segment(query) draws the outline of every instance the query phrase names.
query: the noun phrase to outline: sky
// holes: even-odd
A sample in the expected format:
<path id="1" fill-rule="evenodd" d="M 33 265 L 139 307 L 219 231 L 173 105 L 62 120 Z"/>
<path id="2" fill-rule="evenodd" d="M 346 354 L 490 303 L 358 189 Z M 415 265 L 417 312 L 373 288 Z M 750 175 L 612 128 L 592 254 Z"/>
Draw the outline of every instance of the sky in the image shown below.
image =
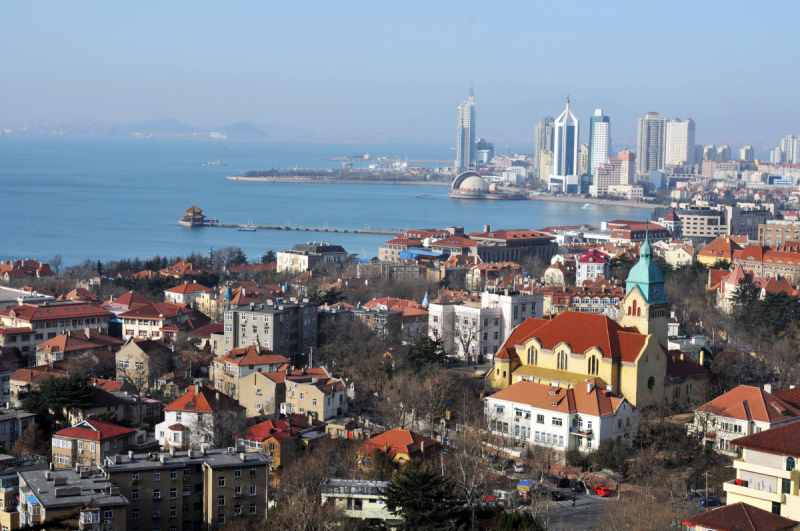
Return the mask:
<path id="1" fill-rule="evenodd" d="M 797 96 L 800 76 L 795 54 L 799 4 L 795 1 L 744 2 L 676 1 L 667 2 L 529 1 L 279 2 L 139 2 L 1 2 L 0 9 L 0 124 L 18 124 L 28 120 L 90 120 L 100 123 L 124 123 L 171 118 L 197 126 L 219 126 L 241 121 L 303 128 L 327 137 L 367 137 L 381 131 L 407 137 L 455 139 L 456 109 L 474 82 L 479 136 L 492 140 L 532 140 L 535 125 L 544 115 L 559 115 L 569 91 L 573 111 L 581 121 L 582 137 L 588 138 L 587 121 L 598 106 L 611 116 L 613 143 L 636 142 L 636 118 L 651 110 L 670 118 L 695 119 L 698 144 L 773 146 L 786 134 L 800 135 L 800 109 Z"/>

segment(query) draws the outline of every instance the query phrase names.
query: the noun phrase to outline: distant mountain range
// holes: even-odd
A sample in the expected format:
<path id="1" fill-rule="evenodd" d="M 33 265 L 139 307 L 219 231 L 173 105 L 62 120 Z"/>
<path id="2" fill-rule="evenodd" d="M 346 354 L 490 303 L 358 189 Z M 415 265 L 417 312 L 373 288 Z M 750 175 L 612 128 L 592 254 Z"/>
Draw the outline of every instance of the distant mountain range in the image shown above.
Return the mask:
<path id="1" fill-rule="evenodd" d="M 291 139 L 302 140 L 316 139 L 317 134 L 300 128 L 281 126 L 270 124 L 263 125 L 246 122 L 237 122 L 223 127 L 212 127 L 208 126 L 196 127 L 179 121 L 175 119 L 163 119 L 146 121 L 138 123 L 120 125 L 108 128 L 110 133 L 123 134 L 158 135 L 191 135 L 196 134 L 203 135 L 213 132 L 218 132 L 224 134 L 230 139 L 253 140 L 287 140 Z"/>

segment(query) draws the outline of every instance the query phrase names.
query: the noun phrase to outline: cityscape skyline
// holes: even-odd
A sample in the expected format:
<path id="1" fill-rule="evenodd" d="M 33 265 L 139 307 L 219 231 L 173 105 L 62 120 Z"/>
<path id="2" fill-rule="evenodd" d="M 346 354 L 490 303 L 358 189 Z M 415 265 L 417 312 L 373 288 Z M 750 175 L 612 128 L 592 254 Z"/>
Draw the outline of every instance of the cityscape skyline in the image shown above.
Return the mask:
<path id="1" fill-rule="evenodd" d="M 782 83 L 742 83 L 741 65 L 780 72 L 780 55 L 772 53 L 769 36 L 792 30 L 786 16 L 769 26 L 752 26 L 733 4 L 724 13 L 710 6 L 692 5 L 691 12 L 658 5 L 615 10 L 589 3 L 566 6 L 517 4 L 488 12 L 479 4 L 465 4 L 462 9 L 424 5 L 425 18 L 412 5 L 388 9 L 320 7 L 310 15 L 294 5 L 271 10 L 250 2 L 233 7 L 210 4 L 208 9 L 190 10 L 150 3 L 148 10 L 112 5 L 95 11 L 87 6 L 66 7 L 55 4 L 42 11 L 20 3 L 2 6 L 2 44 L 16 52 L 0 58 L 4 74 L 0 87 L 6 103 L 0 122 L 9 125 L 35 120 L 60 121 L 82 118 L 105 124 L 128 124 L 150 120 L 173 119 L 196 126 L 245 122 L 300 128 L 331 139 L 366 138 L 389 134 L 422 138 L 452 138 L 451 106 L 471 78 L 480 89 L 482 118 L 481 136 L 499 141 L 511 139 L 533 140 L 535 125 L 542 116 L 553 114 L 568 90 L 572 95 L 575 114 L 585 120 L 599 107 L 615 120 L 615 140 L 633 143 L 636 118 L 652 110 L 669 119 L 685 115 L 702 124 L 697 143 L 772 146 L 787 134 L 797 134 L 800 110 L 791 104 L 799 75 L 791 71 L 782 74 Z M 538 54 L 536 69 L 519 69 L 531 35 L 544 42 L 557 30 L 537 24 L 534 31 L 528 21 L 559 18 L 578 11 L 576 39 L 558 53 Z M 473 48 L 468 62 L 463 60 L 463 35 L 479 32 L 485 45 Z M 603 47 L 613 52 L 600 56 L 575 53 L 595 44 L 597 27 L 608 28 L 602 33 Z M 703 48 L 717 52 L 714 68 L 685 59 Z M 664 28 L 677 27 L 692 39 L 678 39 L 639 21 L 655 21 Z M 426 39 L 409 39 L 405 28 L 414 26 Z M 296 39 L 297 24 L 304 26 L 307 37 Z M 269 38 L 263 39 L 261 27 L 269 20 Z M 28 29 L 33 21 L 39 29 L 34 39 Z M 546 83 L 533 72 L 548 72 Z"/>

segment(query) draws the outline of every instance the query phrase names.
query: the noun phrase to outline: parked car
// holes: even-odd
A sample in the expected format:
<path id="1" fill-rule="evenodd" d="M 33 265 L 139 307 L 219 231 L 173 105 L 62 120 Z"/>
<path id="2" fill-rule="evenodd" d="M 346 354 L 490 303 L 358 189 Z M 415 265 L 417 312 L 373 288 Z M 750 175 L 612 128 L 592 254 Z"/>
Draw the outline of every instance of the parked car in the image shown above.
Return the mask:
<path id="1" fill-rule="evenodd" d="M 602 497 L 608 497 L 611 495 L 611 491 L 608 487 L 604 486 L 595 486 L 593 490 L 594 490 L 594 492 Z"/>
<path id="2" fill-rule="evenodd" d="M 571 480 L 570 483 L 570 487 L 573 492 L 580 493 L 584 492 L 585 490 L 583 483 L 577 480 Z"/>
<path id="3" fill-rule="evenodd" d="M 514 472 L 517 473 L 523 473 L 525 468 L 522 462 L 515 462 L 513 468 Z"/>
<path id="4" fill-rule="evenodd" d="M 565 498 L 564 494 L 563 494 L 559 491 L 552 489 L 550 491 L 550 499 L 554 500 L 555 501 L 563 501 Z"/>
<path id="5" fill-rule="evenodd" d="M 557 476 L 552 478 L 554 486 L 558 487 L 559 488 L 570 488 L 571 486 L 571 482 L 568 478 L 562 477 L 557 477 Z"/>
<path id="6" fill-rule="evenodd" d="M 706 505 L 711 506 L 718 506 L 722 504 L 721 500 L 719 497 L 713 496 L 709 496 L 708 499 L 704 498 L 699 501 L 699 505 L 705 507 Z"/>

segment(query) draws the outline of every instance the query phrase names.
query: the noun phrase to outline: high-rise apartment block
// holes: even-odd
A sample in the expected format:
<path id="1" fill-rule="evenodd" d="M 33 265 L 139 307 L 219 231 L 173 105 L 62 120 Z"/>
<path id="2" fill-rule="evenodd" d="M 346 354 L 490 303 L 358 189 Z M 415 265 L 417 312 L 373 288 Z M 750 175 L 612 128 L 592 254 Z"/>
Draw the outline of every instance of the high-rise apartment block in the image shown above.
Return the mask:
<path id="1" fill-rule="evenodd" d="M 659 113 L 653 112 L 648 112 L 644 118 L 639 118 L 638 122 L 637 143 L 637 160 L 636 173 L 639 175 L 649 175 L 650 170 L 656 170 L 663 169 L 665 150 L 666 120 L 660 117 Z"/>
<path id="2" fill-rule="evenodd" d="M 745 146 L 740 149 L 739 155 L 739 159 L 746 162 L 751 162 L 755 160 L 754 148 L 751 146 Z"/>
<path id="3" fill-rule="evenodd" d="M 715 160 L 718 162 L 725 162 L 731 160 L 731 152 L 730 147 L 726 145 L 722 145 L 717 148 Z"/>
<path id="4" fill-rule="evenodd" d="M 695 145 L 694 148 L 694 163 L 697 164 L 701 163 L 703 159 L 704 151 L 704 147 L 701 145 Z"/>
<path id="5" fill-rule="evenodd" d="M 488 164 L 491 162 L 494 157 L 494 148 L 493 143 L 489 142 L 484 139 L 478 139 L 476 143 L 476 161 Z"/>
<path id="6" fill-rule="evenodd" d="M 602 109 L 596 109 L 594 115 L 590 118 L 589 159 L 589 173 L 595 176 L 595 170 L 611 156 L 610 118 L 604 115 Z"/>
<path id="7" fill-rule="evenodd" d="M 783 153 L 784 162 L 790 164 L 796 164 L 800 163 L 800 138 L 794 138 L 793 135 L 787 135 L 783 140 L 782 138 L 780 148 Z"/>
<path id="8" fill-rule="evenodd" d="M 617 158 L 610 158 L 598 167 L 594 177 L 594 184 L 589 187 L 589 193 L 594 197 L 601 196 L 607 194 L 610 186 L 619 185 L 631 185 L 635 184 L 635 166 L 636 154 L 626 150 L 619 153 Z"/>
<path id="9" fill-rule="evenodd" d="M 716 156 L 717 150 L 716 146 L 712 145 L 703 147 L 703 160 L 716 160 Z"/>
<path id="10" fill-rule="evenodd" d="M 566 108 L 554 122 L 554 161 L 549 180 L 549 186 L 551 190 L 567 193 L 578 193 L 580 181 L 578 170 L 578 158 L 580 149 L 579 136 L 579 121 L 569 109 L 569 99 L 567 97 Z"/>
<path id="11" fill-rule="evenodd" d="M 695 122 L 689 118 L 684 122 L 677 118 L 666 123 L 666 130 L 665 165 L 694 164 Z"/>
<path id="12" fill-rule="evenodd" d="M 536 177 L 543 179 L 548 178 L 549 172 L 549 168 L 547 173 L 542 173 L 540 169 L 542 165 L 542 152 L 548 152 L 552 153 L 553 149 L 554 131 L 554 117 L 550 116 L 545 116 L 540 123 L 536 125 L 535 132 L 534 161 L 533 163 L 534 171 L 537 172 Z"/>
<path id="13" fill-rule="evenodd" d="M 474 88 L 470 85 L 469 97 L 467 101 L 460 104 L 458 108 L 457 125 L 456 171 L 460 173 L 465 171 L 470 167 L 474 165 L 476 157 L 476 109 L 474 101 Z"/>
<path id="14" fill-rule="evenodd" d="M 582 143 L 579 153 L 578 162 L 578 175 L 584 176 L 589 173 L 590 149 L 590 144 L 586 143 Z"/>

